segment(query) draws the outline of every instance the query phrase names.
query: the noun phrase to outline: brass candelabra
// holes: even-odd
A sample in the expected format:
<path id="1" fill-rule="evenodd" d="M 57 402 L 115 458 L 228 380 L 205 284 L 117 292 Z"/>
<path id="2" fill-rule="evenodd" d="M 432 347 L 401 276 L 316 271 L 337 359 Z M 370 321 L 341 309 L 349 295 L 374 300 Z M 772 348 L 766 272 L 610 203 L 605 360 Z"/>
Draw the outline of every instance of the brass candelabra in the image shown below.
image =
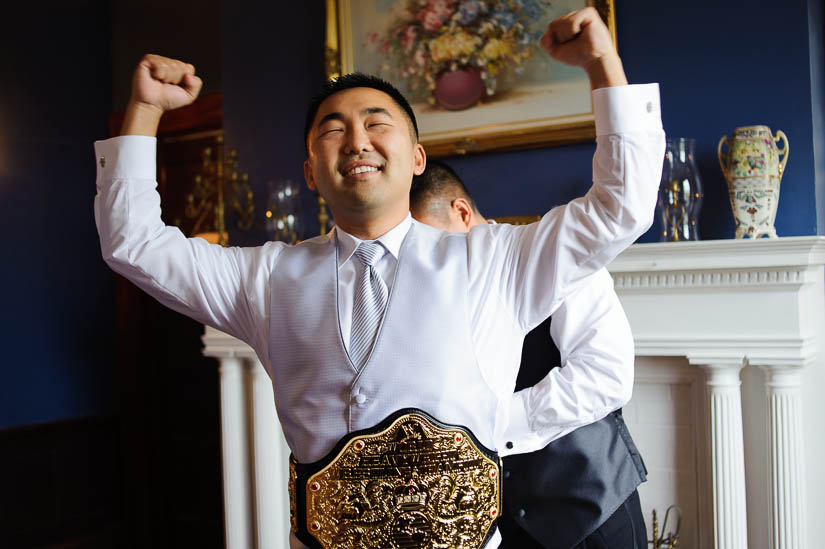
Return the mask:
<path id="1" fill-rule="evenodd" d="M 317 218 L 319 225 L 319 234 L 322 235 L 326 234 L 331 227 L 329 223 L 330 220 L 325 199 L 319 194 L 317 195 L 318 213 Z"/>
<path id="2" fill-rule="evenodd" d="M 254 208 L 253 193 L 249 185 L 248 174 L 239 172 L 238 152 L 233 148 L 226 154 L 223 136 L 218 134 L 214 147 L 205 147 L 202 153 L 202 173 L 196 176 L 193 192 L 188 195 L 184 212 L 187 217 L 196 219 L 191 232 L 194 235 L 212 231 L 217 232 L 218 243 L 223 246 L 228 246 L 228 237 L 226 227 L 226 211 L 239 215 L 236 224 L 240 230 L 249 230 L 254 224 Z"/>

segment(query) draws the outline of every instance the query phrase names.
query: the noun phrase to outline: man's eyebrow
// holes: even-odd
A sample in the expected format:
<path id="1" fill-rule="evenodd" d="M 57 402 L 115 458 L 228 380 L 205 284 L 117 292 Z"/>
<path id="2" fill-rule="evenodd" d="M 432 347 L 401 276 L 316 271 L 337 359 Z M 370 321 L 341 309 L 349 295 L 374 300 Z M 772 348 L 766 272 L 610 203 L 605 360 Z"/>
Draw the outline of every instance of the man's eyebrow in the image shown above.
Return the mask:
<path id="1" fill-rule="evenodd" d="M 334 120 L 343 120 L 343 114 L 339 112 L 333 112 L 328 114 L 321 118 L 317 125 L 319 128 L 329 121 Z"/>
<path id="2" fill-rule="evenodd" d="M 384 114 L 392 118 L 391 113 L 387 109 L 380 107 L 370 107 L 365 109 L 361 112 L 366 115 L 377 114 Z"/>

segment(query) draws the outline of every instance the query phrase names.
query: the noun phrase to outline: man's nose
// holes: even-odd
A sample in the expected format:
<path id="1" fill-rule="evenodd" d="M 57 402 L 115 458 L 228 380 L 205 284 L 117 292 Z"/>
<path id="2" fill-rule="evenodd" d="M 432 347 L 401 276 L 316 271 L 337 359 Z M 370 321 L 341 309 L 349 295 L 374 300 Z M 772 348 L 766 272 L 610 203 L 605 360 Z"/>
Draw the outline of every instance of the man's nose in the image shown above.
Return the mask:
<path id="1" fill-rule="evenodd" d="M 345 154 L 359 154 L 359 153 L 372 150 L 372 144 L 366 129 L 358 125 L 354 125 L 348 130 L 344 144 L 345 148 Z"/>

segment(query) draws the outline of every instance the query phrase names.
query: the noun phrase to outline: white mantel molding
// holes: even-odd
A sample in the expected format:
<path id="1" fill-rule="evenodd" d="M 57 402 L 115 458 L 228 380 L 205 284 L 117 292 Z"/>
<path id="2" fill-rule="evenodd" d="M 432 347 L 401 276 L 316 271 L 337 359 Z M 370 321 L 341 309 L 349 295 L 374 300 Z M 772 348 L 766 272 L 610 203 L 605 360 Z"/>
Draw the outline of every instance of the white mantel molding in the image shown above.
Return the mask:
<path id="1" fill-rule="evenodd" d="M 763 269 L 773 270 L 785 267 L 803 267 L 825 264 L 825 237 L 811 236 L 774 238 L 772 239 L 742 240 L 717 240 L 671 243 L 655 243 L 635 244 L 623 252 L 608 268 L 614 276 L 630 273 L 645 273 L 649 274 L 667 271 L 690 273 L 707 269 L 716 271 L 729 269 L 749 271 Z"/>
<path id="2" fill-rule="evenodd" d="M 815 360 L 817 355 L 817 336 L 800 337 L 774 338 L 746 334 L 723 336 L 717 334 L 681 336 L 674 334 L 669 336 L 650 335 L 646 337 L 639 336 L 635 337 L 636 354 L 642 356 L 686 356 L 691 364 L 698 365 L 734 361 L 756 366 L 765 365 L 803 366 Z"/>

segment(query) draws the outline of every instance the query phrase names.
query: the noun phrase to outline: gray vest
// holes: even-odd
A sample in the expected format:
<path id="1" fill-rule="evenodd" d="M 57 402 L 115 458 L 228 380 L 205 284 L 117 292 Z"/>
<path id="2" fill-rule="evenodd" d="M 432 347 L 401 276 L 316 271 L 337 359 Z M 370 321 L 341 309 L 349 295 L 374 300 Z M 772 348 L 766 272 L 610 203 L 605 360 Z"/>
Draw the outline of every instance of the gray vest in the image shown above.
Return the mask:
<path id="1" fill-rule="evenodd" d="M 387 307 L 371 357 L 360 371 L 355 369 L 343 345 L 338 314 L 338 261 L 335 237 L 321 236 L 284 250 L 273 270 L 271 280 L 269 357 L 271 362 L 276 406 L 287 442 L 299 463 L 313 462 L 327 454 L 341 437 L 352 431 L 373 427 L 394 411 L 409 407 L 422 409 L 443 422 L 465 426 L 488 448 L 495 449 L 493 430 L 497 399 L 483 378 L 474 355 L 469 318 L 466 238 L 413 223 L 402 245 Z"/>

